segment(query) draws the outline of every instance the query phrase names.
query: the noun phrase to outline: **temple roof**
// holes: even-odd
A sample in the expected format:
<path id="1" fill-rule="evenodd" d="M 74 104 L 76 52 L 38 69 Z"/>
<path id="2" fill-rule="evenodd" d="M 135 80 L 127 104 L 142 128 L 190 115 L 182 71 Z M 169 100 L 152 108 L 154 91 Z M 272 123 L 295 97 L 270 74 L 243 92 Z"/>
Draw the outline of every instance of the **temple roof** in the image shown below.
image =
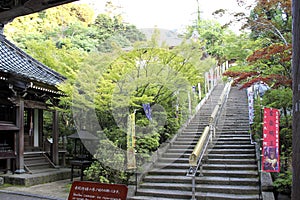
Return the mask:
<path id="1" fill-rule="evenodd" d="M 5 24 L 17 17 L 20 16 L 26 15 L 37 12 L 53 7 L 72 2 L 76 1 L 78 0 L 6 0 L 4 1 L 0 1 L 0 22 L 1 24 Z"/>
<path id="2" fill-rule="evenodd" d="M 34 81 L 53 86 L 55 86 L 65 80 L 66 78 L 58 73 L 39 62 L 27 54 L 19 48 L 9 41 L 2 35 L 0 33 L 0 72 L 11 74 L 17 76 Z"/>

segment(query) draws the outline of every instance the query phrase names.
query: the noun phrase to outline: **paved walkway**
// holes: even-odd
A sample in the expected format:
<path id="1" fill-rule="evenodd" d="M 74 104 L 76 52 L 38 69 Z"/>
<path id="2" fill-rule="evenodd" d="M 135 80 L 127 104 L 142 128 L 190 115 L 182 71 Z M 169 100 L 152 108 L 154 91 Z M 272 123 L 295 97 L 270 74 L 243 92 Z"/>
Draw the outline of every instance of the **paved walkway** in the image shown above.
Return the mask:
<path id="1" fill-rule="evenodd" d="M 54 182 L 31 186 L 27 187 L 23 186 L 17 186 L 1 187 L 0 185 L 0 199 L 3 200 L 35 200 L 47 199 L 58 200 L 66 200 L 68 197 L 72 182 L 68 178 L 67 180 L 63 180 Z M 78 178 L 74 178 L 75 181 Z"/>

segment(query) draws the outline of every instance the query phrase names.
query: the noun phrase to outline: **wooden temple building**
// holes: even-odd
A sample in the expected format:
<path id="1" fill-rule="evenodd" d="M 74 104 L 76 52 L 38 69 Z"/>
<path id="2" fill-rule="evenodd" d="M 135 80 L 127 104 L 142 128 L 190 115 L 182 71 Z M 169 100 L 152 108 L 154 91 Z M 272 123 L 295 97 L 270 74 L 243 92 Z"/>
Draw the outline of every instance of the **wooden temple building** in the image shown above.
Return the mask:
<path id="1" fill-rule="evenodd" d="M 0 37 L 0 169 L 4 171 L 10 171 L 15 174 L 31 173 L 35 170 L 49 168 L 54 168 L 60 165 L 59 160 L 59 140 L 58 111 L 52 108 L 58 104 L 58 97 L 63 94 L 58 90 L 57 85 L 64 81 L 65 77 L 47 67 L 30 56 L 6 39 L 1 30 Z M 44 132 L 44 121 L 45 112 L 50 113 L 51 145 L 49 145 L 49 141 Z"/>

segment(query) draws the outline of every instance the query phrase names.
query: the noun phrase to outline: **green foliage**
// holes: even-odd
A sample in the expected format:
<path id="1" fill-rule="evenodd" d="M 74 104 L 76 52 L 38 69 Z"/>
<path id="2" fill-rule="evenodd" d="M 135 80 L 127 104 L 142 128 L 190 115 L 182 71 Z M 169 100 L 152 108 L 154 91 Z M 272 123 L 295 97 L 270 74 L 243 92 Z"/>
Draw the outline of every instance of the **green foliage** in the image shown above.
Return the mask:
<path id="1" fill-rule="evenodd" d="M 90 124 L 97 123 L 104 131 L 105 137 L 100 140 L 95 157 L 98 161 L 93 163 L 91 167 L 84 172 L 90 180 L 113 183 L 126 183 L 128 178 L 125 165 L 126 159 L 125 150 L 127 146 L 126 130 L 128 113 L 136 112 L 136 152 L 141 155 L 137 159 L 138 164 L 142 163 L 164 142 L 171 138 L 190 115 L 188 107 L 189 103 L 188 92 L 193 108 L 200 101 L 191 88 L 199 83 L 204 84 L 203 74 L 217 62 L 211 57 L 203 57 L 202 43 L 186 42 L 179 46 L 172 49 L 165 45 L 159 46 L 157 41 L 158 29 L 150 42 L 144 42 L 145 36 L 132 25 L 124 24 L 119 15 L 101 14 L 95 17 L 93 11 L 87 6 L 68 4 L 16 19 L 5 27 L 6 35 L 29 54 L 46 65 L 65 76 L 67 80 L 58 87 L 66 94 L 60 98 L 59 108 L 62 120 L 60 126 L 64 136 L 74 132 L 75 128 L 89 128 Z M 207 31 L 205 35 L 209 40 L 205 41 L 208 46 L 217 48 L 218 44 L 217 26 L 212 32 Z M 149 121 L 146 117 L 142 107 L 143 103 L 151 103 L 153 121 Z M 91 121 L 91 116 L 96 113 L 96 121 Z M 126 53 L 122 48 L 134 48 Z M 70 142 L 68 149 L 72 149 Z"/>
<path id="2" fill-rule="evenodd" d="M 105 129 L 104 132 L 106 136 L 109 140 L 114 142 L 114 145 L 124 150 L 126 150 L 127 146 L 127 133 L 123 130 L 117 127 L 112 127 L 109 129 Z"/>
<path id="3" fill-rule="evenodd" d="M 267 91 L 264 96 L 263 101 L 263 105 L 270 107 L 281 109 L 286 109 L 290 111 L 291 111 L 292 107 L 292 89 L 290 88 L 283 88 L 279 89 L 272 89 Z"/>
<path id="4" fill-rule="evenodd" d="M 291 194 L 292 178 L 292 172 L 289 170 L 286 171 L 281 173 L 279 173 L 275 178 L 275 182 L 274 180 L 273 184 L 276 189 L 276 191 L 282 193 L 290 195 Z"/>
<path id="5" fill-rule="evenodd" d="M 17 43 L 19 47 L 24 49 L 27 48 L 28 43 L 35 42 L 33 41 L 42 43 L 46 40 L 48 40 L 55 44 L 57 48 L 65 47 L 66 49 L 77 50 L 88 52 L 94 51 L 109 52 L 113 51 L 113 43 L 123 48 L 130 46 L 137 41 L 143 41 L 147 38 L 133 25 L 129 25 L 122 23 L 121 17 L 115 16 L 110 16 L 107 14 L 100 14 L 95 18 L 93 10 L 89 6 L 82 4 L 69 4 L 53 8 L 37 13 L 22 17 L 17 18 L 11 23 L 5 27 L 5 31 L 9 38 Z M 25 32 L 28 34 L 21 34 Z"/>
<path id="6" fill-rule="evenodd" d="M 138 153 L 147 153 L 155 151 L 159 146 L 160 145 L 159 142 L 160 135 L 158 133 L 154 133 L 152 134 L 148 134 L 144 136 L 140 137 L 137 134 L 137 139 L 136 143 L 137 147 L 136 149 Z"/>
<path id="7" fill-rule="evenodd" d="M 84 172 L 88 179 L 93 181 L 97 181 L 105 183 L 112 183 L 127 184 L 127 183 L 129 179 L 130 173 L 126 172 L 125 163 L 125 158 L 124 151 L 123 151 L 115 145 L 112 141 L 105 139 L 104 140 L 100 140 L 99 148 L 94 156 L 94 158 L 98 160 L 94 162 L 93 163 L 87 170 L 84 171 Z"/>
<path id="8" fill-rule="evenodd" d="M 173 111 L 168 113 L 168 119 L 164 127 L 157 131 L 160 133 L 160 143 L 166 142 L 169 139 L 177 132 L 180 127 L 180 125 L 178 117 L 176 117 L 176 113 Z"/>
<path id="9" fill-rule="evenodd" d="M 84 173 L 89 181 L 96 181 L 102 183 L 109 183 L 122 184 L 126 184 L 128 183 L 129 177 L 130 174 L 123 171 L 114 170 L 114 169 L 107 168 L 107 166 L 103 166 L 103 163 L 101 162 L 96 161 L 92 163 L 92 164 L 89 168 L 84 171 Z"/>

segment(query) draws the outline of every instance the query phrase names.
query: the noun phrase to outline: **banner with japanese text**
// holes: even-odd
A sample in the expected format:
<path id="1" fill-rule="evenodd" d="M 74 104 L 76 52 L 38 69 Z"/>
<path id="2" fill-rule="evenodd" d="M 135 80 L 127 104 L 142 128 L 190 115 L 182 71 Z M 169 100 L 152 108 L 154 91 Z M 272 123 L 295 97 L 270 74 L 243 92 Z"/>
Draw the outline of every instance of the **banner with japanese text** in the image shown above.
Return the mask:
<path id="1" fill-rule="evenodd" d="M 251 88 L 248 88 L 247 90 L 248 102 L 249 118 L 249 124 L 253 124 L 254 120 L 254 94 L 251 90 Z"/>
<path id="2" fill-rule="evenodd" d="M 264 108 L 263 125 L 263 147 L 262 170 L 266 172 L 278 172 L 280 171 L 280 167 L 279 146 L 279 126 L 280 114 L 278 109 L 268 108 Z"/>
<path id="3" fill-rule="evenodd" d="M 133 113 L 128 116 L 127 127 L 127 169 L 135 169 L 136 167 L 135 150 L 135 139 L 136 141 L 135 132 L 135 113 Z"/>

